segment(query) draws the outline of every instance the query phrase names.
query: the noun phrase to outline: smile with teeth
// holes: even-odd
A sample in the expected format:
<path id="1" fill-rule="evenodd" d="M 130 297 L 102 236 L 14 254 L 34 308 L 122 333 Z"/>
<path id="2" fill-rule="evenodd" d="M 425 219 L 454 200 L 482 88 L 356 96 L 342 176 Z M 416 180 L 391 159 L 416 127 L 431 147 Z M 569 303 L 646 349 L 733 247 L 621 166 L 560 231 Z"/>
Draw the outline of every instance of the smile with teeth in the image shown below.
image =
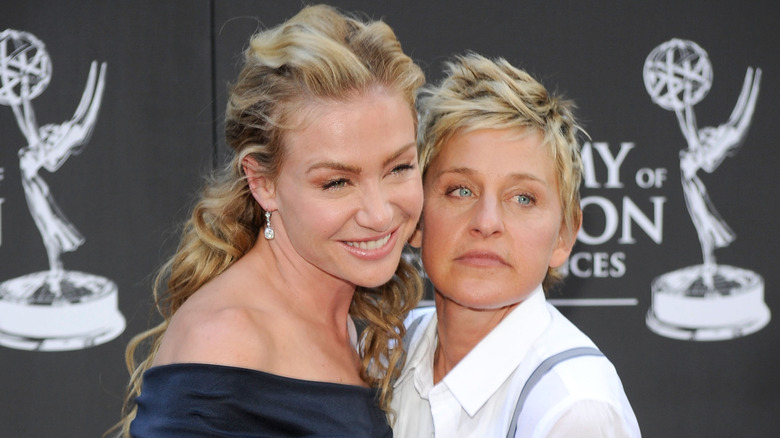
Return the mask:
<path id="1" fill-rule="evenodd" d="M 350 246 L 364 250 L 374 250 L 383 247 L 387 243 L 391 236 L 391 234 L 387 234 L 386 236 L 380 239 L 371 241 L 364 241 L 358 242 L 346 241 L 345 243 Z"/>

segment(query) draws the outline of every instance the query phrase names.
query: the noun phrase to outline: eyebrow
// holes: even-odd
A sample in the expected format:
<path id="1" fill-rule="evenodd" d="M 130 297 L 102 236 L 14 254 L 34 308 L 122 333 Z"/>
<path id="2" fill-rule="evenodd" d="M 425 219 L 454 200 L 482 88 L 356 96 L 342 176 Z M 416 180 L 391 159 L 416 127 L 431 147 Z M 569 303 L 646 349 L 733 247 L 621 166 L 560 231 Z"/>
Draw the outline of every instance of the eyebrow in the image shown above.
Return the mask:
<path id="1" fill-rule="evenodd" d="M 393 154 L 383 161 L 383 168 L 389 164 L 397 159 L 402 155 L 408 151 L 409 149 L 416 148 L 416 141 L 411 141 L 413 142 L 408 143 L 400 148 Z"/>
<path id="2" fill-rule="evenodd" d="M 452 168 L 444 169 L 432 175 L 433 181 L 437 180 L 441 177 L 446 174 L 457 174 L 469 176 L 476 173 L 474 170 L 468 168 L 462 167 L 456 167 Z"/>
<path id="3" fill-rule="evenodd" d="M 433 181 L 438 179 L 446 174 L 457 174 L 461 175 L 470 176 L 477 174 L 476 170 L 466 167 L 455 167 L 451 168 L 445 169 L 433 175 Z M 526 180 L 535 181 L 542 184 L 546 186 L 548 185 L 546 181 L 534 175 L 526 173 L 513 173 L 508 175 L 508 177 L 514 180 Z"/>
<path id="4" fill-rule="evenodd" d="M 324 162 L 319 162 L 309 167 L 306 172 L 307 174 L 318 169 L 329 169 L 348 173 L 359 174 L 362 172 L 362 167 L 358 166 L 352 166 L 344 163 L 332 161 L 326 161 Z M 382 166 L 385 167 L 389 164 L 397 159 L 410 149 L 416 147 L 416 142 L 413 141 L 401 147 L 395 152 L 383 161 Z"/>

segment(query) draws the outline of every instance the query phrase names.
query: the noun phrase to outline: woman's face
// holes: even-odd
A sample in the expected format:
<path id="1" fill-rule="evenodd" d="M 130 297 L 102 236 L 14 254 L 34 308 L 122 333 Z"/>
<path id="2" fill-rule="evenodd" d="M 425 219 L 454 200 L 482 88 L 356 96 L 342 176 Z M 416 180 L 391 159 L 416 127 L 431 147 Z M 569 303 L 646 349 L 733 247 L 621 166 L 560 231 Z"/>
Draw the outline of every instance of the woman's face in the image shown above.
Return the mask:
<path id="1" fill-rule="evenodd" d="M 273 212 L 272 223 L 277 235 L 274 240 L 290 259 L 303 269 L 312 269 L 357 286 L 374 287 L 387 282 L 395 272 L 405 243 L 415 228 L 422 208 L 422 184 L 417 158 L 413 115 L 406 101 L 398 94 L 381 89 L 375 89 L 341 102 L 313 103 L 303 115 L 301 128 L 286 135 L 285 160 L 267 205 Z"/>
<path id="2" fill-rule="evenodd" d="M 562 230 L 562 212 L 554 163 L 542 145 L 540 133 L 512 129 L 486 129 L 457 134 L 445 143 L 427 171 L 425 181 L 425 203 L 422 221 L 422 258 L 425 269 L 437 291 L 437 300 L 449 300 L 461 306 L 476 309 L 496 309 L 522 302 L 543 280 L 549 266 L 557 267 L 565 261 L 571 249 L 571 243 Z"/>

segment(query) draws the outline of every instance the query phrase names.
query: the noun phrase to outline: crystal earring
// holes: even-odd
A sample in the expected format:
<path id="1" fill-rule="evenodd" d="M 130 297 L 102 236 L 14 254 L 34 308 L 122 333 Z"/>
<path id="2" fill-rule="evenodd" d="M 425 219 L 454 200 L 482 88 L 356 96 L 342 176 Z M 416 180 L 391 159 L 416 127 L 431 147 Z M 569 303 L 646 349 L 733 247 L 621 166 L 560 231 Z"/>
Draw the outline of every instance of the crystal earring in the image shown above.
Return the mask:
<path id="1" fill-rule="evenodd" d="M 266 211 L 265 214 L 266 222 L 266 226 L 264 230 L 264 237 L 268 240 L 272 240 L 274 237 L 274 231 L 272 227 L 271 226 L 270 220 L 271 216 L 271 212 Z"/>

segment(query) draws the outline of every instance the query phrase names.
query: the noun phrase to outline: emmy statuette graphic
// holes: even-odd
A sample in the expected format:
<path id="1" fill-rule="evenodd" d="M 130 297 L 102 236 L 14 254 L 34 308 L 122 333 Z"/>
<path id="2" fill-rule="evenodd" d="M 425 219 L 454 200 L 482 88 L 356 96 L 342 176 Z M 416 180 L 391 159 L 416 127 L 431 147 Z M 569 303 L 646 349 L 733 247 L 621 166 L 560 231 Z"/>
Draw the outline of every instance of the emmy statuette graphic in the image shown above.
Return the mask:
<path id="1" fill-rule="evenodd" d="M 761 70 L 748 68 L 740 95 L 728 122 L 716 127 L 698 128 L 693 107 L 708 94 L 712 81 L 712 68 L 706 52 L 693 41 L 673 39 L 655 48 L 647 57 L 643 70 L 645 86 L 654 103 L 666 110 L 674 112 L 688 146 L 680 152 L 680 165 L 682 184 L 686 205 L 698 235 L 702 250 L 703 263 L 660 275 L 652 281 L 652 304 L 646 319 L 647 326 L 656 333 L 670 338 L 699 341 L 711 341 L 731 339 L 753 333 L 764 327 L 770 321 L 770 312 L 764 301 L 764 280 L 758 273 L 737 267 L 716 264 L 714 249 L 726 247 L 737 237 L 717 212 L 710 199 L 704 184 L 697 174 L 701 170 L 712 174 L 726 157 L 734 154 L 744 141 L 752 118 L 759 90 Z"/>
<path id="2" fill-rule="evenodd" d="M 117 337 L 125 329 L 125 319 L 118 310 L 116 283 L 104 277 L 64 269 L 60 254 L 76 250 L 86 240 L 63 214 L 53 198 L 49 187 L 39 173 L 42 168 L 51 173 L 56 172 L 70 156 L 79 154 L 89 140 L 97 118 L 104 89 L 106 65 L 92 62 L 85 90 L 72 119 L 62 123 L 38 126 L 31 102 L 44 91 L 50 83 L 52 69 L 50 59 L 43 43 L 30 33 L 8 29 L 0 34 L 0 104 L 10 106 L 28 145 L 18 150 L 22 182 L 29 210 L 42 238 L 48 256 L 49 270 L 32 273 L 0 283 L 0 345 L 16 349 L 44 351 L 78 350 L 107 342 Z"/>

